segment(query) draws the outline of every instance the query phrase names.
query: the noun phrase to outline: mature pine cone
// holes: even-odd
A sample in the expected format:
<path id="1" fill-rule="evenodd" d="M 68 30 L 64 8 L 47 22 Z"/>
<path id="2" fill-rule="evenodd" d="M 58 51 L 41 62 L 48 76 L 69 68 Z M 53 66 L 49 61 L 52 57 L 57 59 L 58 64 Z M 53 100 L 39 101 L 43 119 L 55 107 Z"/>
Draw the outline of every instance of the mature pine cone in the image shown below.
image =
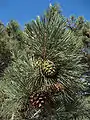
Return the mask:
<path id="1" fill-rule="evenodd" d="M 49 94 L 48 92 L 42 91 L 41 92 L 37 92 L 32 94 L 30 97 L 30 101 L 31 105 L 35 107 L 35 108 L 39 108 L 43 107 L 43 104 L 44 106 L 47 100 L 48 100 Z"/>

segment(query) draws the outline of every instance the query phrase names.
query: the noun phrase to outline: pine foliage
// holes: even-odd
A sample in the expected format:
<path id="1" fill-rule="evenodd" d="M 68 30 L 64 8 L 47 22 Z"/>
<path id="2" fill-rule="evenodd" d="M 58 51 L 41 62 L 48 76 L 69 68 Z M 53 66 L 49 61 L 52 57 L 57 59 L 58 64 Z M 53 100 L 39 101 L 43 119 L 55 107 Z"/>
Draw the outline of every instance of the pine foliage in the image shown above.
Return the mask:
<path id="1" fill-rule="evenodd" d="M 5 28 L 5 27 L 1 22 L 0 24 L 0 75 L 1 77 L 3 73 L 6 67 L 7 67 L 11 60 L 11 54 L 8 44 L 9 39 L 8 41 L 7 31 L 6 33 Z"/>
<path id="2" fill-rule="evenodd" d="M 83 72 L 87 70 L 87 65 L 84 63 L 82 63 L 83 53 L 82 55 L 83 42 L 76 37 L 71 30 L 67 29 L 65 19 L 62 15 L 57 5 L 53 5 L 55 6 L 50 6 L 43 16 L 41 17 L 38 16 L 37 19 L 32 21 L 25 26 L 25 31 L 20 33 L 19 37 L 18 29 L 14 30 L 15 27 L 18 28 L 16 24 L 11 22 L 8 30 L 11 30 L 11 36 L 15 36 L 10 39 L 14 40 L 15 39 L 20 41 L 20 46 L 15 48 L 17 50 L 12 49 L 13 60 L 11 64 L 5 71 L 4 76 L 1 80 L 0 89 L 5 92 L 6 96 L 7 96 L 0 108 L 1 115 L 3 120 L 43 120 L 41 119 L 48 120 L 76 120 L 77 118 L 81 120 L 86 118 L 89 119 L 89 114 L 88 107 L 85 107 L 86 101 L 83 101 L 82 91 L 83 85 L 80 80 L 80 77 Z M 20 37 L 20 39 L 17 38 Z M 12 48 L 12 43 L 11 46 Z M 43 103 L 45 104 L 40 104 Z"/>

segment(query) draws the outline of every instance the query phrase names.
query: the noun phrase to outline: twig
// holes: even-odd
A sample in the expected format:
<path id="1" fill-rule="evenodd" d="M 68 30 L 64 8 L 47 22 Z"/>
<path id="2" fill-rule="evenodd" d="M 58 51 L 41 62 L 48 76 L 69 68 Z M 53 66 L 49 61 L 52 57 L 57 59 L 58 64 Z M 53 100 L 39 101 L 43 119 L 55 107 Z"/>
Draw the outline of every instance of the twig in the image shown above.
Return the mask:
<path id="1" fill-rule="evenodd" d="M 14 116 L 15 116 L 13 112 L 11 119 L 9 120 L 14 120 Z"/>
<path id="2" fill-rule="evenodd" d="M 35 117 L 35 116 L 41 112 L 40 108 L 31 118 L 31 119 Z"/>

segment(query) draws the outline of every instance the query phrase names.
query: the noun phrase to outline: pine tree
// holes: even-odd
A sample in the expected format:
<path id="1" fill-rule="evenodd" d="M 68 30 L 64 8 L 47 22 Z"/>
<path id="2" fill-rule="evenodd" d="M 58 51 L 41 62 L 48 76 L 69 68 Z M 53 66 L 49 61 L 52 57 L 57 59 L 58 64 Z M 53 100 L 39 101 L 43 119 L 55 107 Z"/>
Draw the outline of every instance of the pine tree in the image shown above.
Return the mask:
<path id="1" fill-rule="evenodd" d="M 12 56 L 11 52 L 9 48 L 9 44 L 8 43 L 9 39 L 7 35 L 6 28 L 2 22 L 0 22 L 0 78 L 4 76 L 4 73 L 5 69 L 9 66 L 12 60 Z M 2 102 L 6 96 L 4 92 L 4 90 L 3 92 L 0 88 L 0 109 L 1 107 Z M 0 83 L 1 85 L 1 81 L 0 79 Z M 1 120 L 1 116 L 0 114 L 0 118 Z"/>
<path id="2" fill-rule="evenodd" d="M 88 71 L 86 71 L 83 75 L 85 80 L 87 84 L 86 95 L 86 100 L 87 98 L 89 102 L 90 96 L 90 89 L 89 85 L 90 81 L 90 22 L 87 21 L 84 26 L 82 32 L 82 39 L 84 46 L 83 51 L 86 58 L 85 61 L 86 62 L 88 63 Z"/>
<path id="3" fill-rule="evenodd" d="M 86 23 L 86 21 L 84 17 L 83 16 L 79 16 L 77 19 L 75 16 L 70 16 L 70 18 L 67 18 L 67 28 L 68 28 L 73 32 L 75 32 L 73 33 L 77 36 L 82 36 L 82 32 Z"/>
<path id="4" fill-rule="evenodd" d="M 17 56 L 18 58 L 17 53 L 19 54 L 19 52 L 21 49 L 25 49 L 23 47 L 24 43 L 19 40 L 23 40 L 21 41 L 25 40 L 25 38 L 22 30 L 21 30 L 19 25 L 16 21 L 12 20 L 7 24 L 9 25 L 5 26 L 3 26 L 5 25 L 1 23 L 0 30 L 1 30 L 0 35 L 0 60 L 1 58 L 0 65 L 0 75 L 1 79 L 0 84 L 2 84 L 2 80 L 4 74 L 5 68 L 6 70 L 8 66 L 12 65 L 12 61 L 16 60 Z M 9 98 L 8 97 L 5 92 L 4 89 L 2 91 L 2 85 L 0 87 L 0 119 L 5 119 L 7 118 L 3 118 L 1 114 L 1 107 L 5 100 L 5 99 Z M 9 34 L 9 31 L 11 31 L 11 34 Z"/>
<path id="5" fill-rule="evenodd" d="M 86 105 L 89 107 L 90 103 L 90 22 L 85 20 L 86 19 L 82 17 L 78 17 L 77 19 L 73 16 L 71 16 L 67 21 L 67 25 L 68 25 L 67 27 L 73 32 L 75 36 L 79 38 L 79 40 L 82 40 L 83 42 L 83 47 L 82 51 L 84 55 L 84 57 L 82 61 L 82 62 L 87 63 L 88 63 L 88 70 L 83 73 L 82 72 L 81 78 L 84 82 L 86 88 L 83 90 L 83 93 L 86 99 L 87 103 Z"/>
<path id="6" fill-rule="evenodd" d="M 11 53 L 9 48 L 8 47 L 8 39 L 7 34 L 5 30 L 5 26 L 1 23 L 0 24 L 0 77 L 2 75 L 6 67 L 7 67 L 11 60 Z"/>
<path id="7" fill-rule="evenodd" d="M 81 120 L 85 120 L 85 118 L 89 119 L 89 108 L 83 105 L 87 103 L 84 101 L 84 97 L 82 95 L 83 84 L 80 80 L 80 77 L 83 72 L 87 70 L 87 66 L 86 64 L 82 62 L 83 55 L 81 49 L 83 48 L 83 44 L 81 40 L 77 40 L 79 39 L 71 32 L 72 31 L 67 29 L 65 19 L 61 13 L 58 6 L 54 5 L 49 7 L 49 8 L 42 17 L 38 16 L 36 20 L 34 20 L 26 25 L 23 34 L 24 37 L 20 38 L 20 40 L 22 44 L 24 49 L 21 49 L 21 47 L 16 47 L 16 51 L 20 51 L 18 52 L 13 51 L 13 57 L 14 59 L 11 64 L 5 71 L 4 76 L 1 81 L 0 88 L 3 92 L 4 89 L 4 91 L 7 96 L 1 106 L 1 114 L 5 120 L 43 120 L 41 119 L 48 120 L 76 120 L 77 118 Z M 17 35 L 17 33 L 14 34 Z M 11 34 L 13 33 L 12 31 Z"/>

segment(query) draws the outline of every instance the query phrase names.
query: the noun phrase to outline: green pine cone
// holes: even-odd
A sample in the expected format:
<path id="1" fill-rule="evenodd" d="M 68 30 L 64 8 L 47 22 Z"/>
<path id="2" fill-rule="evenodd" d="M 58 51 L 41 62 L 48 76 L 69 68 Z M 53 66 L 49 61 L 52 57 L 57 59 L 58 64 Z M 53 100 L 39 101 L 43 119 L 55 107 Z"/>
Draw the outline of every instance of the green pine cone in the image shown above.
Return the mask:
<path id="1" fill-rule="evenodd" d="M 42 72 L 46 77 L 54 77 L 52 76 L 56 75 L 56 69 L 55 65 L 52 61 L 48 60 L 44 60 L 46 61 L 43 61 L 41 66 Z"/>

